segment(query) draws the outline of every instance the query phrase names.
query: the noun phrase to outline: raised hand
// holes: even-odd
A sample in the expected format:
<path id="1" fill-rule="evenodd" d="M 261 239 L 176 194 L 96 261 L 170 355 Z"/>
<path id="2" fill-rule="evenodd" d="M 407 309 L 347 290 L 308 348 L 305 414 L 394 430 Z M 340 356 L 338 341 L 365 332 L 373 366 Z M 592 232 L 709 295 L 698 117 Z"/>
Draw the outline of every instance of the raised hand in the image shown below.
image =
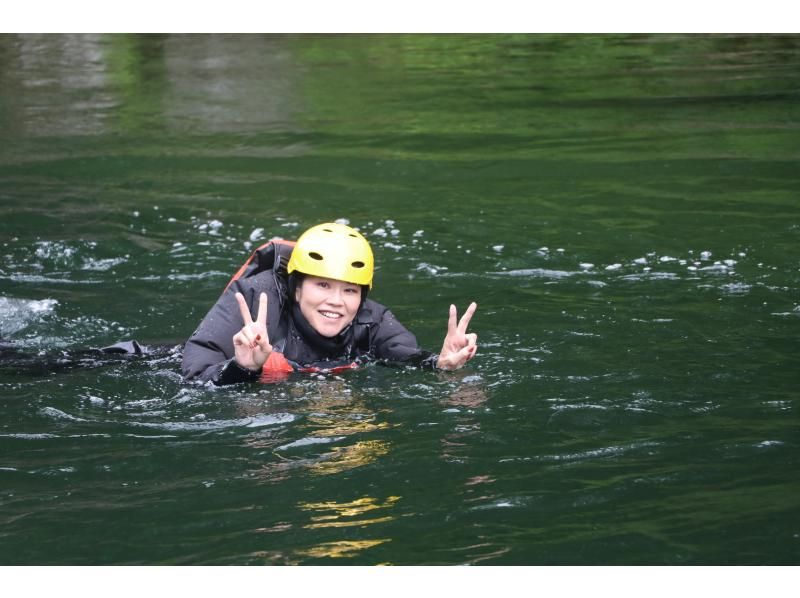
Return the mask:
<path id="1" fill-rule="evenodd" d="M 446 370 L 455 370 L 460 368 L 475 355 L 477 348 L 477 334 L 466 332 L 470 321 L 477 308 L 477 304 L 472 302 L 460 320 L 457 322 L 457 311 L 455 305 L 450 306 L 448 329 L 438 360 L 438 368 Z"/>
<path id="2" fill-rule="evenodd" d="M 235 296 L 239 305 L 244 325 L 240 331 L 232 337 L 235 351 L 235 360 L 242 367 L 255 371 L 260 371 L 273 349 L 269 341 L 266 324 L 267 320 L 268 299 L 265 293 L 260 293 L 258 313 L 255 322 L 251 316 L 250 310 L 243 295 L 237 292 Z"/>

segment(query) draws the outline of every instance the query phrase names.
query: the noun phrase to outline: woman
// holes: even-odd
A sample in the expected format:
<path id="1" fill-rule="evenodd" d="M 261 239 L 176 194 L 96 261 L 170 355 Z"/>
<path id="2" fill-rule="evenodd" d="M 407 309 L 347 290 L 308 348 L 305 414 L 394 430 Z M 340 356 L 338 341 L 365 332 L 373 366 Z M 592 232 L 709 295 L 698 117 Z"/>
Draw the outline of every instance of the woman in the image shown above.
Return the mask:
<path id="1" fill-rule="evenodd" d="M 466 331 L 477 305 L 472 303 L 458 323 L 456 307 L 451 304 L 447 333 L 440 353 L 436 355 L 420 348 L 413 334 L 403 327 L 386 307 L 367 298 L 373 280 L 374 260 L 369 242 L 355 229 L 338 223 L 326 223 L 309 228 L 295 243 L 274 241 L 259 249 L 234 277 L 226 290 L 186 344 L 183 354 L 183 375 L 186 380 L 209 381 L 219 385 L 248 381 L 278 379 L 293 371 L 327 371 L 349 368 L 374 360 L 449 370 L 459 369 L 477 353 L 477 335 Z"/>

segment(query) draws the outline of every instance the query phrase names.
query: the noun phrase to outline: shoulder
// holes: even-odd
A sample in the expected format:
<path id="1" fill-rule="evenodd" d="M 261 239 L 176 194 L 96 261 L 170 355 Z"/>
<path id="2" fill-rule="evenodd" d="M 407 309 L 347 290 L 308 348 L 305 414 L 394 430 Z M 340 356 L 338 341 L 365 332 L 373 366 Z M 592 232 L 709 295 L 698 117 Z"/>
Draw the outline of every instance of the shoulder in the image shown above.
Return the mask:
<path id="1" fill-rule="evenodd" d="M 367 325 L 380 323 L 387 314 L 391 315 L 391 313 L 387 307 L 377 302 L 370 299 L 366 299 L 360 309 L 357 315 L 357 323 Z"/>
<path id="2" fill-rule="evenodd" d="M 229 289 L 232 293 L 241 292 L 248 300 L 262 292 L 267 293 L 271 301 L 279 299 L 281 304 L 287 293 L 286 285 L 279 282 L 272 271 L 264 271 L 257 274 L 235 281 Z"/>
<path id="3" fill-rule="evenodd" d="M 365 326 L 372 330 L 373 339 L 376 343 L 391 342 L 400 342 L 416 347 L 416 340 L 413 334 L 401 323 L 390 309 L 380 303 L 367 299 L 358 314 L 357 324 Z"/>

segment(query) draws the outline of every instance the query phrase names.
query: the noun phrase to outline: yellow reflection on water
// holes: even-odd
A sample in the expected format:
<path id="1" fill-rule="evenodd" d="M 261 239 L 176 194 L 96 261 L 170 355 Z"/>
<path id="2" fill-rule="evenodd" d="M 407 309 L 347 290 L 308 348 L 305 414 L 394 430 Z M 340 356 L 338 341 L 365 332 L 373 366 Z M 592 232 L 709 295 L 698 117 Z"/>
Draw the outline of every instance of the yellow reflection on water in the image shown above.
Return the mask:
<path id="1" fill-rule="evenodd" d="M 347 418 L 347 414 L 335 413 L 328 414 L 309 416 L 307 420 L 310 426 L 316 427 L 315 434 L 318 437 L 346 436 L 358 433 L 364 433 L 387 429 L 391 427 L 388 423 L 384 422 L 376 424 L 369 421 L 356 421 Z"/>
<path id="2" fill-rule="evenodd" d="M 331 558 L 350 558 L 355 556 L 362 551 L 384 543 L 390 541 L 389 539 L 377 539 L 373 540 L 343 541 L 324 543 L 319 545 L 305 550 L 298 550 L 298 554 L 316 558 L 330 557 Z"/>
<path id="3" fill-rule="evenodd" d="M 382 502 L 373 497 L 364 497 L 348 502 L 327 501 L 323 502 L 302 502 L 297 505 L 301 510 L 311 512 L 311 523 L 304 525 L 304 529 L 341 528 L 357 526 L 359 527 L 392 521 L 396 517 L 380 512 L 374 514 L 378 517 L 370 518 L 364 518 L 364 514 L 379 510 L 390 509 L 397 504 L 401 497 L 397 496 L 390 496 Z M 316 558 L 325 557 L 335 558 L 352 557 L 364 550 L 391 541 L 387 538 L 366 540 L 344 540 L 322 543 L 318 545 L 298 552 L 299 554 Z"/>
<path id="4" fill-rule="evenodd" d="M 391 508 L 400 500 L 400 496 L 390 496 L 382 503 L 371 497 L 366 497 L 345 503 L 328 502 L 310 503 L 300 503 L 299 507 L 303 510 L 323 513 L 311 516 L 313 523 L 303 526 L 309 529 L 361 526 L 390 521 L 394 519 L 394 516 L 384 516 L 371 519 L 342 519 L 358 517 L 373 510 Z"/>
<path id="5" fill-rule="evenodd" d="M 389 452 L 389 444 L 383 441 L 372 440 L 359 442 L 349 446 L 341 447 L 336 447 L 328 454 L 326 459 L 309 464 L 309 470 L 313 473 L 321 475 L 335 474 L 362 466 L 370 463 Z"/>
<path id="6" fill-rule="evenodd" d="M 372 524 L 386 522 L 394 520 L 393 516 L 380 517 L 382 518 L 357 520 L 353 521 L 334 521 L 308 524 L 303 527 L 309 529 L 334 528 L 340 528 L 356 526 L 364 526 Z"/>

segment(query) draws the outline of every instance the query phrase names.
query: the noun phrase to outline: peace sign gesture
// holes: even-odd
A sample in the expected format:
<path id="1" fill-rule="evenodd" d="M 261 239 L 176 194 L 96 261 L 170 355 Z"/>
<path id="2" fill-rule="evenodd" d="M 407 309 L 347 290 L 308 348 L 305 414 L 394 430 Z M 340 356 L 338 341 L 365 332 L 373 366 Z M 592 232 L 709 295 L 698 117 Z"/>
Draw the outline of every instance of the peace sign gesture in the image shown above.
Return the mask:
<path id="1" fill-rule="evenodd" d="M 475 355 L 477 348 L 477 334 L 466 332 L 470 321 L 477 308 L 477 304 L 473 301 L 457 324 L 457 311 L 455 305 L 450 306 L 448 329 L 438 360 L 438 368 L 446 370 L 453 370 L 461 368 L 465 363 Z"/>
<path id="2" fill-rule="evenodd" d="M 269 342 L 266 324 L 267 320 L 268 299 L 266 293 L 261 293 L 259 299 L 259 306 L 256 321 L 252 319 L 250 310 L 243 295 L 238 292 L 234 295 L 238 303 L 244 324 L 241 330 L 232 337 L 235 351 L 235 360 L 240 366 L 253 371 L 260 371 L 273 349 Z"/>

